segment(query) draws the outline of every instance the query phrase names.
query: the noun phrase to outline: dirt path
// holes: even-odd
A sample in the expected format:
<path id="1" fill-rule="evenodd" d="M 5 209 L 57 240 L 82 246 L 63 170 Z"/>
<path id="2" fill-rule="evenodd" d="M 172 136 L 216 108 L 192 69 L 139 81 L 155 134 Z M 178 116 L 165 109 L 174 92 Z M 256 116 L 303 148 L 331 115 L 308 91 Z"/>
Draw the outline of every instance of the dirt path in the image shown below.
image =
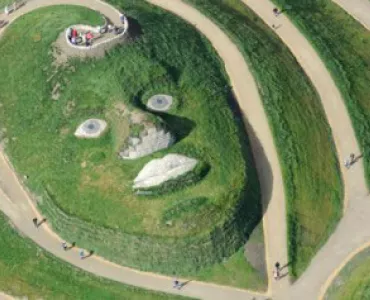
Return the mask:
<path id="1" fill-rule="evenodd" d="M 345 209 L 344 216 L 334 233 L 326 244 L 318 253 L 307 270 L 289 291 L 290 299 L 317 299 L 326 287 L 327 279 L 332 277 L 337 272 L 339 267 L 349 254 L 366 242 L 370 240 L 370 219 L 365 217 L 370 213 L 370 201 L 367 188 L 362 161 L 360 161 L 348 170 L 343 167 L 343 163 L 350 153 L 361 154 L 344 102 L 335 84 L 325 66 L 311 45 L 294 25 L 283 14 L 276 18 L 272 12 L 274 5 L 268 0 L 241 0 L 251 8 L 269 25 L 279 26 L 276 32 L 293 53 L 319 93 L 328 120 L 331 127 L 339 158 L 341 162 L 342 174 L 345 187 Z"/>
<path id="2" fill-rule="evenodd" d="M 266 235 L 267 248 L 275 251 L 268 251 L 267 260 L 270 267 L 274 261 L 287 262 L 286 247 L 286 231 L 284 194 L 281 173 L 273 141 L 255 83 L 242 56 L 235 46 L 219 28 L 198 12 L 187 5 L 177 0 L 166 1 L 158 0 L 149 1 L 176 13 L 189 22 L 195 24 L 200 31 L 212 42 L 224 60 L 240 105 L 248 119 L 250 125 L 248 129 L 253 138 L 253 147 L 262 183 L 262 191 L 266 192 L 264 198 L 267 210 L 264 220 Z M 220 300 L 228 299 L 259 300 L 266 299 L 266 295 L 262 295 L 238 289 L 192 281 L 183 288 L 180 292 L 172 288 L 172 278 L 138 271 L 111 263 L 99 257 L 94 256 L 86 260 L 79 260 L 77 249 L 66 252 L 62 251 L 60 245 L 62 240 L 44 223 L 38 230 L 33 226 L 32 220 L 35 216 L 41 218 L 32 202 L 22 187 L 4 156 L 0 152 L 0 209 L 5 212 L 20 231 L 39 245 L 59 258 L 89 272 L 120 282 L 145 288 L 170 293 L 177 293 L 188 296 L 204 299 Z M 20 16 L 35 9 L 45 6 L 60 4 L 77 4 L 99 11 L 114 22 L 119 19 L 117 10 L 98 0 L 32 0 L 19 10 L 5 18 L 10 23 Z M 272 289 L 287 285 L 287 280 L 282 280 L 278 285 L 274 284 Z M 5 30 L 1 29 L 0 35 Z"/>
<path id="3" fill-rule="evenodd" d="M 0 300 L 14 300 L 14 298 L 4 293 L 0 292 Z"/>
<path id="4" fill-rule="evenodd" d="M 370 1 L 368 0 L 331 0 L 340 6 L 361 23 L 363 24 L 363 26 L 370 30 Z"/>

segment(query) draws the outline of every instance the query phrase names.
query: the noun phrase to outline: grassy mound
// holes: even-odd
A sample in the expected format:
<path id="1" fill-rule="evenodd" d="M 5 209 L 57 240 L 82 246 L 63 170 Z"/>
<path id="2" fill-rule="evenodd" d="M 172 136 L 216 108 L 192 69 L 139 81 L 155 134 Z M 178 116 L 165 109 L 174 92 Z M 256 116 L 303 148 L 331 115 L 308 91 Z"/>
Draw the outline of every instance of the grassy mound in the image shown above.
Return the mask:
<path id="1" fill-rule="evenodd" d="M 354 257 L 340 272 L 334 280 L 327 291 L 325 296 L 325 300 L 345 300 L 349 299 L 358 300 L 363 300 L 370 299 L 370 249 L 366 249 L 361 252 Z"/>
<path id="2" fill-rule="evenodd" d="M 283 172 L 287 202 L 289 250 L 289 259 L 291 263 L 291 275 L 297 276 L 305 269 L 316 252 L 330 235 L 341 216 L 342 208 L 342 194 L 341 181 L 330 129 L 326 120 L 318 95 L 309 80 L 288 49 L 270 29 L 250 10 L 241 1 L 229 0 L 222 1 L 212 0 L 186 0 L 213 19 L 217 24 L 227 32 L 234 42 L 238 45 L 257 81 L 259 89 L 274 136 Z"/>
<path id="3" fill-rule="evenodd" d="M 5 292 L 11 295 L 21 297 L 26 296 L 30 299 L 104 299 L 162 300 L 191 299 L 183 297 L 148 291 L 121 284 L 101 278 L 80 270 L 62 262 L 45 251 L 39 248 L 31 241 L 20 236 L 7 222 L 4 216 L 0 213 L 0 233 L 2 244 L 7 246 L 0 251 L 0 290 Z"/>
<path id="4" fill-rule="evenodd" d="M 102 59 L 80 61 L 75 59 L 57 69 L 52 67 L 51 45 L 62 30 L 71 24 L 100 22 L 97 14 L 80 8 L 60 6 L 42 9 L 25 16 L 10 26 L 0 42 L 0 101 L 2 105 L 0 112 L 1 125 L 5 127 L 8 140 L 6 150 L 19 173 L 29 175 L 27 185 L 38 197 L 40 207 L 56 231 L 69 241 L 74 242 L 116 262 L 145 270 L 153 270 L 169 273 L 195 274 L 198 269 L 222 261 L 237 251 L 260 219 L 259 185 L 252 162 L 242 122 L 236 122 L 229 106 L 231 92 L 221 63 L 208 42 L 191 26 L 175 17 L 140 1 L 119 1 L 123 10 L 141 26 L 142 35 L 132 42 L 111 51 Z M 159 91 L 162 84 L 164 92 L 175 88 L 179 105 L 169 114 L 160 114 L 163 120 L 176 135 L 177 143 L 168 151 L 162 151 L 151 156 L 133 161 L 118 160 L 116 151 L 120 134 L 125 135 L 126 126 L 113 119 L 113 125 L 102 138 L 95 140 L 77 140 L 73 135 L 74 129 L 84 120 L 91 118 L 104 118 L 119 103 L 138 108 L 149 91 Z M 132 181 L 149 159 L 161 157 L 169 152 L 187 155 L 207 164 L 209 171 L 201 182 L 156 198 L 137 197 L 132 190 Z M 206 198 L 213 210 L 194 212 L 191 221 L 186 213 L 176 220 L 176 226 L 168 226 L 161 221 L 169 206 L 181 199 Z M 51 92 L 56 84 L 60 84 L 60 96 L 57 101 L 51 100 Z"/>

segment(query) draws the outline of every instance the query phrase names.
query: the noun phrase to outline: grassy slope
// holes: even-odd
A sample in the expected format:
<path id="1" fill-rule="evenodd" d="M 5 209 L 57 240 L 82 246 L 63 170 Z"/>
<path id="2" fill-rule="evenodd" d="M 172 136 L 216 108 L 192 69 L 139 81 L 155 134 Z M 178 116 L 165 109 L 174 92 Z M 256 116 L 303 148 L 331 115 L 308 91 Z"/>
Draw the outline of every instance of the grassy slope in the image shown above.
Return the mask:
<path id="1" fill-rule="evenodd" d="M 79 71 L 74 72 L 67 68 L 59 70 L 49 83 L 51 58 L 49 54 L 50 44 L 68 24 L 101 22 L 96 16 L 81 9 L 63 7 L 43 9 L 26 16 L 10 27 L 0 43 L 0 71 L 7 75 L 0 76 L 0 101 L 3 105 L 0 115 L 7 128 L 7 134 L 10 139 L 7 150 L 20 173 L 30 175 L 28 185 L 43 197 L 42 208 L 55 228 L 66 238 L 120 263 L 148 270 L 194 274 L 194 269 L 221 261 L 235 252 L 243 243 L 248 232 L 260 217 L 258 185 L 253 168 L 244 169 L 248 153 L 245 138 L 238 140 L 243 133 L 236 127 L 227 102 L 230 92 L 221 64 L 209 44 L 190 26 L 174 17 L 151 8 L 142 1 L 122 1 L 126 12 L 138 19 L 143 27 L 144 35 L 139 41 L 111 52 L 105 59 L 88 63 L 75 61 L 70 63 Z M 170 150 L 201 158 L 212 166 L 206 179 L 198 185 L 170 195 L 147 199 L 135 197 L 131 192 L 130 181 L 149 158 L 134 162 L 118 162 L 111 152 L 115 141 L 112 132 L 98 141 L 85 141 L 77 143 L 72 134 L 79 122 L 92 116 L 104 117 L 104 110 L 118 100 L 133 106 L 143 93 L 169 90 L 181 95 L 181 104 L 175 115 L 166 116 L 166 120 L 179 134 L 188 135 Z M 211 205 L 173 228 L 168 228 L 159 223 L 163 211 L 177 199 L 188 199 L 195 196 L 207 196 Z M 50 98 L 50 92 L 57 81 L 62 83 L 62 97 L 54 103 Z M 178 240 L 149 235 L 192 235 L 200 232 L 204 234 Z M 251 277 L 255 276 L 250 266 L 243 262 Z M 162 27 L 160 33 L 154 25 L 159 19 Z M 89 165 L 84 169 L 79 166 L 85 159 Z M 190 124 L 190 132 L 180 132 Z M 177 39 L 178 36 L 188 36 L 189 40 Z M 67 217 L 59 207 L 73 215 Z M 236 266 L 231 259 L 227 266 Z M 80 179 L 90 175 L 88 182 Z M 208 273 L 218 274 L 218 269 Z M 72 100 L 76 107 L 69 105 Z M 135 234 L 127 234 L 122 229 Z M 248 282 L 244 286 L 253 287 Z"/>
<path id="2" fill-rule="evenodd" d="M 121 284 L 94 276 L 62 262 L 37 246 L 31 241 L 19 235 L 7 222 L 6 218 L 0 213 L 0 235 L 1 239 L 0 264 L 0 290 L 15 296 L 26 296 L 30 299 L 100 299 L 158 300 L 189 299 L 182 297 L 168 295 L 161 293 L 153 292 Z"/>
<path id="3" fill-rule="evenodd" d="M 340 176 L 330 131 L 319 98 L 314 89 L 302 70 L 289 51 L 267 26 L 263 24 L 259 18 L 239 1 L 233 0 L 187 0 L 210 16 L 226 31 L 239 47 L 243 53 L 256 79 L 274 135 L 282 167 L 288 204 L 289 240 L 289 256 L 291 263 L 292 276 L 298 276 L 306 267 L 315 253 L 326 240 L 334 228 L 341 216 L 342 202 L 342 193 Z"/>
<path id="4" fill-rule="evenodd" d="M 14 1 L 12 0 L 0 0 L 0 9 L 4 9 L 6 5 L 8 5 L 14 3 Z M 3 12 L 2 10 L 1 13 Z"/>
<path id="5" fill-rule="evenodd" d="M 327 292 L 325 296 L 325 300 L 345 300 L 349 299 L 354 300 L 370 300 L 370 249 L 367 249 L 362 252 L 358 254 L 345 266 L 334 280 Z"/>
<path id="6" fill-rule="evenodd" d="M 368 184 L 370 180 L 370 105 L 368 98 L 370 90 L 370 54 L 369 50 L 370 38 L 370 32 L 339 7 L 330 1 L 312 1 L 308 2 L 304 0 L 275 0 L 275 2 L 283 7 L 291 8 L 285 11 L 312 43 L 325 62 L 342 94 L 345 101 L 352 120 L 357 137 L 363 152 L 365 169 Z"/>
<path id="7" fill-rule="evenodd" d="M 21 173 L 29 174 L 31 188 L 41 192 L 47 187 L 49 193 L 55 196 L 55 200 L 66 212 L 103 226 L 122 229 L 129 232 L 174 236 L 194 234 L 210 227 L 214 223 L 220 222 L 225 211 L 236 204 L 245 185 L 245 162 L 242 155 L 236 127 L 227 103 L 228 87 L 217 58 L 205 42 L 191 27 L 166 14 L 162 15 L 157 11 L 151 11 L 144 5 L 139 16 L 146 33 L 141 40 L 111 52 L 109 57 L 89 63 L 75 61 L 71 63 L 78 71 L 72 72 L 68 69 L 59 70 L 49 82 L 51 59 L 47 54 L 51 43 L 66 24 L 71 24 L 78 14 L 61 19 L 65 11 L 61 8 L 45 15 L 38 11 L 19 21 L 7 31 L 1 44 L 1 51 L 4 55 L 0 63 L 2 72 L 7 73 L 1 80 L 4 121 L 10 139 L 8 150 Z M 164 116 L 170 127 L 177 126 L 174 131 L 178 134 L 181 126 L 189 126 L 187 136 L 171 148 L 169 152 L 181 152 L 208 162 L 212 170 L 200 184 L 167 196 L 152 198 L 138 197 L 132 192 L 131 182 L 141 168 L 151 157 L 135 161 L 117 160 L 117 156 L 112 150 L 115 137 L 112 131 L 103 138 L 92 141 L 77 141 L 72 134 L 76 127 L 84 119 L 92 116 L 105 118 L 105 114 L 118 100 L 132 105 L 144 93 L 155 86 L 158 90 L 174 89 L 181 97 L 181 109 L 170 116 Z M 198 226 L 190 230 L 184 226 L 165 228 L 157 222 L 164 210 L 175 200 L 205 196 L 214 204 L 210 221 L 193 215 L 193 220 Z M 58 81 L 61 85 L 62 97 L 54 103 L 50 98 L 50 91 Z M 151 30 L 152 22 L 157 22 L 159 18 L 166 18 L 169 28 L 163 28 L 161 32 Z M 175 35 L 187 34 L 190 38 L 186 44 L 180 40 L 172 40 Z M 25 41 L 15 39 L 21 34 L 27 36 Z M 29 43 L 29 48 L 18 49 L 23 43 Z M 88 162 L 85 168 L 80 167 L 82 162 Z M 132 8 L 141 9 L 139 5 L 133 4 Z M 28 26 L 36 22 L 39 26 Z M 42 27 L 46 23 L 50 23 L 49 27 Z M 196 65 L 203 59 L 201 67 Z M 154 156 L 162 156 L 164 151 Z"/>

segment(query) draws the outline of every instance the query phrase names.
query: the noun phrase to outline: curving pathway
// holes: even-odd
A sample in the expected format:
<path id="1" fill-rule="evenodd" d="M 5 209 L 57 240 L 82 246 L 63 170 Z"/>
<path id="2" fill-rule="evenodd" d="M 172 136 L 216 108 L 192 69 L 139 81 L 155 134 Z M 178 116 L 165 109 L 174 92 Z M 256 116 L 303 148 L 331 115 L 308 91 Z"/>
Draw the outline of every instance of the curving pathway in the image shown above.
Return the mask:
<path id="1" fill-rule="evenodd" d="M 363 26 L 370 30 L 370 1 L 368 0 L 332 0 L 332 1 L 340 6 L 361 23 L 363 24 Z"/>
<path id="2" fill-rule="evenodd" d="M 333 235 L 315 257 L 307 270 L 296 283 L 290 286 L 287 278 L 277 282 L 269 280 L 269 291 L 264 295 L 234 288 L 192 281 L 180 292 L 172 289 L 172 280 L 168 277 L 138 271 L 111 263 L 95 256 L 83 261 L 78 258 L 77 249 L 66 252 L 60 250 L 61 239 L 45 224 L 37 230 L 31 221 L 34 216 L 41 218 L 34 205 L 3 154 L 0 151 L 0 208 L 12 221 L 22 233 L 59 258 L 91 273 L 124 283 L 153 290 L 179 294 L 204 299 L 228 299 L 263 300 L 272 295 L 276 299 L 295 299 L 310 300 L 320 298 L 330 281 L 347 260 L 370 239 L 370 199 L 365 181 L 362 163 L 357 163 L 349 170 L 342 170 L 345 187 L 345 214 Z M 265 207 L 264 224 L 266 247 L 266 258 L 269 269 L 268 273 L 271 277 L 271 267 L 275 261 L 287 262 L 287 245 L 284 192 L 281 172 L 272 137 L 256 85 L 241 54 L 233 43 L 217 26 L 196 10 L 179 0 L 146 0 L 151 3 L 159 6 L 176 14 L 198 28 L 211 42 L 223 60 L 240 107 L 246 117 L 247 128 L 251 141 L 263 192 L 263 202 Z M 310 44 L 285 16 L 274 17 L 272 13 L 273 4 L 268 0 L 241 0 L 248 5 L 268 24 L 281 25 L 276 32 L 287 45 L 312 81 L 322 100 L 323 106 L 332 129 L 339 157 L 342 162 L 352 152 L 360 155 L 360 152 L 345 105 L 328 71 Z M 10 23 L 20 16 L 41 7 L 59 4 L 82 5 L 101 12 L 115 23 L 120 24 L 118 12 L 111 6 L 98 0 L 30 0 L 24 7 L 4 19 Z M 351 0 L 352 4 L 363 3 L 368 0 Z M 344 0 L 333 0 L 337 2 L 348 2 Z M 370 16 L 363 19 L 370 22 Z M 0 28 L 0 36 L 5 30 Z"/>
<path id="3" fill-rule="evenodd" d="M 367 216 L 370 212 L 370 199 L 368 190 L 365 180 L 363 164 L 361 160 L 347 171 L 341 164 L 343 181 L 345 185 L 345 205 L 344 216 L 334 233 L 312 261 L 308 269 L 291 288 L 289 292 L 289 299 L 317 299 L 321 297 L 332 277 L 336 274 L 343 263 L 351 253 L 370 240 L 370 220 Z M 276 18 L 272 12 L 274 5 L 268 0 L 241 0 L 252 8 L 267 24 L 279 26 L 276 32 L 293 53 L 319 93 L 328 120 L 331 127 L 339 158 L 342 163 L 353 151 L 357 156 L 361 153 L 343 100 L 330 74 L 316 52 L 300 31 L 283 14 Z"/>
<path id="4" fill-rule="evenodd" d="M 4 293 L 0 292 L 0 300 L 14 300 L 14 298 Z"/>
<path id="5" fill-rule="evenodd" d="M 231 41 L 217 26 L 193 8 L 177 0 L 147 0 L 174 13 L 196 26 L 212 43 L 224 61 L 240 106 L 248 120 L 248 128 L 261 182 L 262 191 L 269 191 L 264 196 L 265 209 L 264 224 L 266 239 L 267 258 L 268 266 L 272 266 L 275 261 L 287 262 L 285 206 L 283 185 L 280 167 L 265 113 L 258 92 L 257 87 L 242 56 L 235 45 Z M 0 209 L 7 214 L 18 229 L 38 244 L 56 256 L 80 268 L 103 277 L 139 287 L 171 293 L 179 293 L 183 295 L 205 299 L 236 299 L 255 300 L 266 299 L 266 296 L 288 287 L 288 279 L 283 279 L 277 283 L 270 284 L 270 291 L 265 295 L 232 288 L 192 281 L 180 293 L 172 288 L 172 278 L 141 272 L 114 264 L 95 256 L 83 261 L 78 258 L 77 249 L 66 253 L 60 249 L 61 239 L 45 224 L 38 229 L 34 228 L 31 219 L 36 216 L 41 218 L 31 200 L 19 181 L 4 155 L 0 152 Z M 117 22 L 118 12 L 112 7 L 98 0 L 30 0 L 25 6 L 5 19 L 10 23 L 20 16 L 35 9 L 45 6 L 60 4 L 75 4 L 85 6 L 98 11 L 110 18 L 113 22 Z M 0 30 L 0 37 L 4 30 Z"/>

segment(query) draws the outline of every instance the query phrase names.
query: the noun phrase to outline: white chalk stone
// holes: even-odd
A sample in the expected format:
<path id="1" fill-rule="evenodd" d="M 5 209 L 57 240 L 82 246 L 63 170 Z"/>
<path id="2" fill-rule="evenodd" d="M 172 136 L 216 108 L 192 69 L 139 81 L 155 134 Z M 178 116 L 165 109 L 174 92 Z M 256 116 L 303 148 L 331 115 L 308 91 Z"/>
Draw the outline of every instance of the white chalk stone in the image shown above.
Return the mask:
<path id="1" fill-rule="evenodd" d="M 152 127 L 146 130 L 146 134 L 140 136 L 140 138 L 130 136 L 126 147 L 120 152 L 120 156 L 124 159 L 135 159 L 149 155 L 157 151 L 168 148 L 175 142 L 175 138 L 171 133 L 159 128 Z"/>
<path id="2" fill-rule="evenodd" d="M 143 188 L 147 188 L 157 186 L 171 179 L 174 179 L 189 172 L 194 169 L 198 162 L 196 159 L 186 157 L 186 156 L 175 154 L 169 154 L 164 157 L 160 159 L 155 159 L 146 164 L 135 179 L 133 189 Z"/>

